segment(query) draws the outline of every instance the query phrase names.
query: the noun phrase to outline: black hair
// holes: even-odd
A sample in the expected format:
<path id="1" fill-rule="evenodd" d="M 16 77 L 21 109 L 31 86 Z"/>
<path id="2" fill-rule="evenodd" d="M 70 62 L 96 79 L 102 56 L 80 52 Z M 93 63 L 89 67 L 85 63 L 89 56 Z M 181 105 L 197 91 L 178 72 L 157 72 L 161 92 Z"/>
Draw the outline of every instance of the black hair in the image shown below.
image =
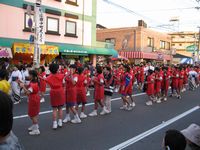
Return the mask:
<path id="1" fill-rule="evenodd" d="M 169 67 L 166 66 L 162 67 L 162 70 L 168 70 L 168 68 Z"/>
<path id="2" fill-rule="evenodd" d="M 45 70 L 44 66 L 40 66 L 40 68 L 42 71 L 43 73 Z"/>
<path id="3" fill-rule="evenodd" d="M 50 63 L 49 69 L 52 74 L 56 74 L 59 68 L 59 65 L 54 63 L 52 63 L 51 65 Z"/>
<path id="4" fill-rule="evenodd" d="M 164 142 L 165 145 L 163 146 L 168 147 L 172 150 L 185 150 L 186 146 L 186 140 L 184 136 L 180 131 L 174 130 L 168 130 L 165 135 Z"/>
<path id="5" fill-rule="evenodd" d="M 97 73 L 100 74 L 102 73 L 102 69 L 101 66 L 97 66 L 96 69 Z"/>
<path id="6" fill-rule="evenodd" d="M 32 75 L 33 79 L 30 81 L 35 82 L 39 82 L 38 78 L 38 74 L 36 70 L 30 70 L 29 73 L 29 75 Z"/>
<path id="7" fill-rule="evenodd" d="M 0 91 L 0 136 L 4 137 L 9 134 L 12 128 L 13 122 L 13 103 L 9 95 L 5 94 L 4 92 Z"/>
<path id="8" fill-rule="evenodd" d="M 111 67 L 108 67 L 107 65 L 106 70 L 111 71 Z"/>
<path id="9" fill-rule="evenodd" d="M 1 79 L 5 79 L 8 80 L 8 73 L 6 69 L 1 69 L 0 72 L 0 77 Z"/>
<path id="10" fill-rule="evenodd" d="M 72 64 L 68 67 L 70 68 L 77 69 L 77 66 L 74 64 Z"/>
<path id="11" fill-rule="evenodd" d="M 83 67 L 78 67 L 77 71 L 79 75 L 80 74 L 83 72 L 83 69 L 84 71 Z"/>
<path id="12" fill-rule="evenodd" d="M 150 74 L 151 75 L 154 71 L 150 69 L 148 70 L 148 74 Z"/>
<path id="13" fill-rule="evenodd" d="M 124 65 L 124 69 L 125 68 L 127 72 L 130 72 L 130 68 L 129 65 Z"/>
<path id="14" fill-rule="evenodd" d="M 160 69 L 161 68 L 157 67 L 156 66 L 155 71 L 160 71 Z"/>

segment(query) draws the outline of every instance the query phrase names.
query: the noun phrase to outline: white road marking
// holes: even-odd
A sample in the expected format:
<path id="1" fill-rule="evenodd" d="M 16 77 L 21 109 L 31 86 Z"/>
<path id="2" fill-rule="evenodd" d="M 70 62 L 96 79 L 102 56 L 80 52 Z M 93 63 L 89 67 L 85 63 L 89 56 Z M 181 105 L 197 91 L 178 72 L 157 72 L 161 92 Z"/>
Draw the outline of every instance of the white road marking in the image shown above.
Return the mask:
<path id="1" fill-rule="evenodd" d="M 28 115 L 19 115 L 21 116 L 16 116 L 12 118 L 14 119 L 19 119 L 28 117 Z M 50 111 L 44 111 L 39 113 L 39 115 L 48 114 L 48 113 L 52 113 L 52 110 L 48 110 Z M 147 93 L 139 93 L 137 94 L 131 95 L 135 97 L 138 96 L 144 95 Z M 119 98 L 115 98 L 111 99 L 112 103 L 114 101 L 117 101 L 121 99 L 121 97 L 117 97 Z M 86 106 L 90 106 L 95 104 L 93 103 L 90 103 L 86 104 Z M 66 108 L 63 108 L 64 111 Z M 81 107 L 80 105 L 79 107 Z"/>
<path id="2" fill-rule="evenodd" d="M 153 128 L 138 135 L 126 141 L 111 148 L 108 150 L 121 150 L 139 141 L 152 134 L 156 132 L 173 123 L 186 116 L 199 109 L 200 107 L 200 106 L 196 106 L 185 112 L 167 121 L 162 123 L 159 125 Z"/>

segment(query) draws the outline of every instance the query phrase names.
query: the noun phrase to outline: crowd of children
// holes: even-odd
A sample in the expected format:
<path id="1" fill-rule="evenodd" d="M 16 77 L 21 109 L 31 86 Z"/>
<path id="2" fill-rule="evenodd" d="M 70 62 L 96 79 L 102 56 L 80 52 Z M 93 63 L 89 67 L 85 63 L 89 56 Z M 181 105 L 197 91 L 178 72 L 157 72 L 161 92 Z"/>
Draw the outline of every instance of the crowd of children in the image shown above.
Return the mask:
<path id="1" fill-rule="evenodd" d="M 193 90 L 199 86 L 200 73 L 200 69 L 198 65 L 195 66 L 191 65 L 175 65 L 177 66 L 159 65 L 153 66 L 149 63 L 145 65 L 142 63 L 139 65 L 135 65 L 123 64 L 116 66 L 109 64 L 103 67 L 98 65 L 94 68 L 87 66 L 74 64 L 66 66 L 54 63 L 50 64 L 48 70 L 43 65 L 38 69 L 31 69 L 31 66 L 26 66 L 24 70 L 25 74 L 21 74 L 18 68 L 14 66 L 14 70 L 11 73 L 8 81 L 11 83 L 12 95 L 14 102 L 20 103 L 20 94 L 22 90 L 28 95 L 28 114 L 32 121 L 32 126 L 28 129 L 30 135 L 38 135 L 40 134 L 38 122 L 38 117 L 40 110 L 40 103 L 45 101 L 44 95 L 47 85 L 50 87 L 50 103 L 53 111 L 52 116 L 53 124 L 52 128 L 55 129 L 62 126 L 63 123 L 71 122 L 74 123 L 81 123 L 81 119 L 86 118 L 85 109 L 85 105 L 87 102 L 87 98 L 89 86 L 94 87 L 94 110 L 88 116 L 97 116 L 98 109 L 99 105 L 101 109 L 100 115 L 103 115 L 111 113 L 111 98 L 114 92 L 119 92 L 121 95 L 123 104 L 120 109 L 131 111 L 135 107 L 135 103 L 132 96 L 134 87 L 137 87 L 141 91 L 146 92 L 149 98 L 145 105 L 151 105 L 154 103 L 160 103 L 163 101 L 167 101 L 168 94 L 168 90 L 171 90 L 171 96 L 181 99 L 181 93 L 188 89 Z M 9 92 L 6 80 L 6 71 L 2 69 L 0 73 L 0 90 L 4 91 L 8 94 Z M 63 121 L 63 107 L 66 106 L 66 113 Z M 79 107 L 81 104 L 81 111 L 79 116 Z M 73 119 L 71 119 L 70 112 L 73 114 Z M 47 71 L 51 73 L 47 75 Z"/>

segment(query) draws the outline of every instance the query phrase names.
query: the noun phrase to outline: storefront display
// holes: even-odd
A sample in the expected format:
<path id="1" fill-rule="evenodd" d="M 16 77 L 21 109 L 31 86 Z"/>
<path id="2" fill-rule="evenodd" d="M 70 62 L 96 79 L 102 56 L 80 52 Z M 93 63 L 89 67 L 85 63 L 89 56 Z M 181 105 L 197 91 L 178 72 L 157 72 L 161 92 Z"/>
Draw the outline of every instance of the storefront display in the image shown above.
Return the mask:
<path id="1" fill-rule="evenodd" d="M 13 59 L 13 63 L 17 63 L 18 61 L 22 61 L 27 63 L 32 62 L 33 58 L 34 50 L 34 44 L 24 43 L 14 43 L 13 46 L 13 55 L 14 55 Z M 40 46 L 41 50 L 41 64 L 48 63 L 53 60 L 53 59 L 59 55 L 59 51 L 57 46 L 47 45 L 42 45 Z"/>

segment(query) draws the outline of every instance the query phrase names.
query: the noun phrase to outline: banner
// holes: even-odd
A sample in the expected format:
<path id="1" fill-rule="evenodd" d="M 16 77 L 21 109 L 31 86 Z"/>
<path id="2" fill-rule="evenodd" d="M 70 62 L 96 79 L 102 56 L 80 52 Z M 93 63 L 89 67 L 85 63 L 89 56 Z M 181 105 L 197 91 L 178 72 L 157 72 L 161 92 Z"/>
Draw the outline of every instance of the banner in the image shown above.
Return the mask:
<path id="1" fill-rule="evenodd" d="M 41 6 L 41 4 L 36 3 L 35 8 L 35 17 L 36 33 L 36 43 L 39 44 L 45 44 L 45 38 L 44 23 L 44 18 Z"/>
<path id="2" fill-rule="evenodd" d="M 30 54 L 34 54 L 34 44 L 22 43 L 14 43 L 13 47 L 14 51 L 14 53 L 21 53 Z M 59 55 L 59 51 L 57 46 L 45 45 L 41 45 L 40 44 L 41 54 L 54 55 Z"/>

